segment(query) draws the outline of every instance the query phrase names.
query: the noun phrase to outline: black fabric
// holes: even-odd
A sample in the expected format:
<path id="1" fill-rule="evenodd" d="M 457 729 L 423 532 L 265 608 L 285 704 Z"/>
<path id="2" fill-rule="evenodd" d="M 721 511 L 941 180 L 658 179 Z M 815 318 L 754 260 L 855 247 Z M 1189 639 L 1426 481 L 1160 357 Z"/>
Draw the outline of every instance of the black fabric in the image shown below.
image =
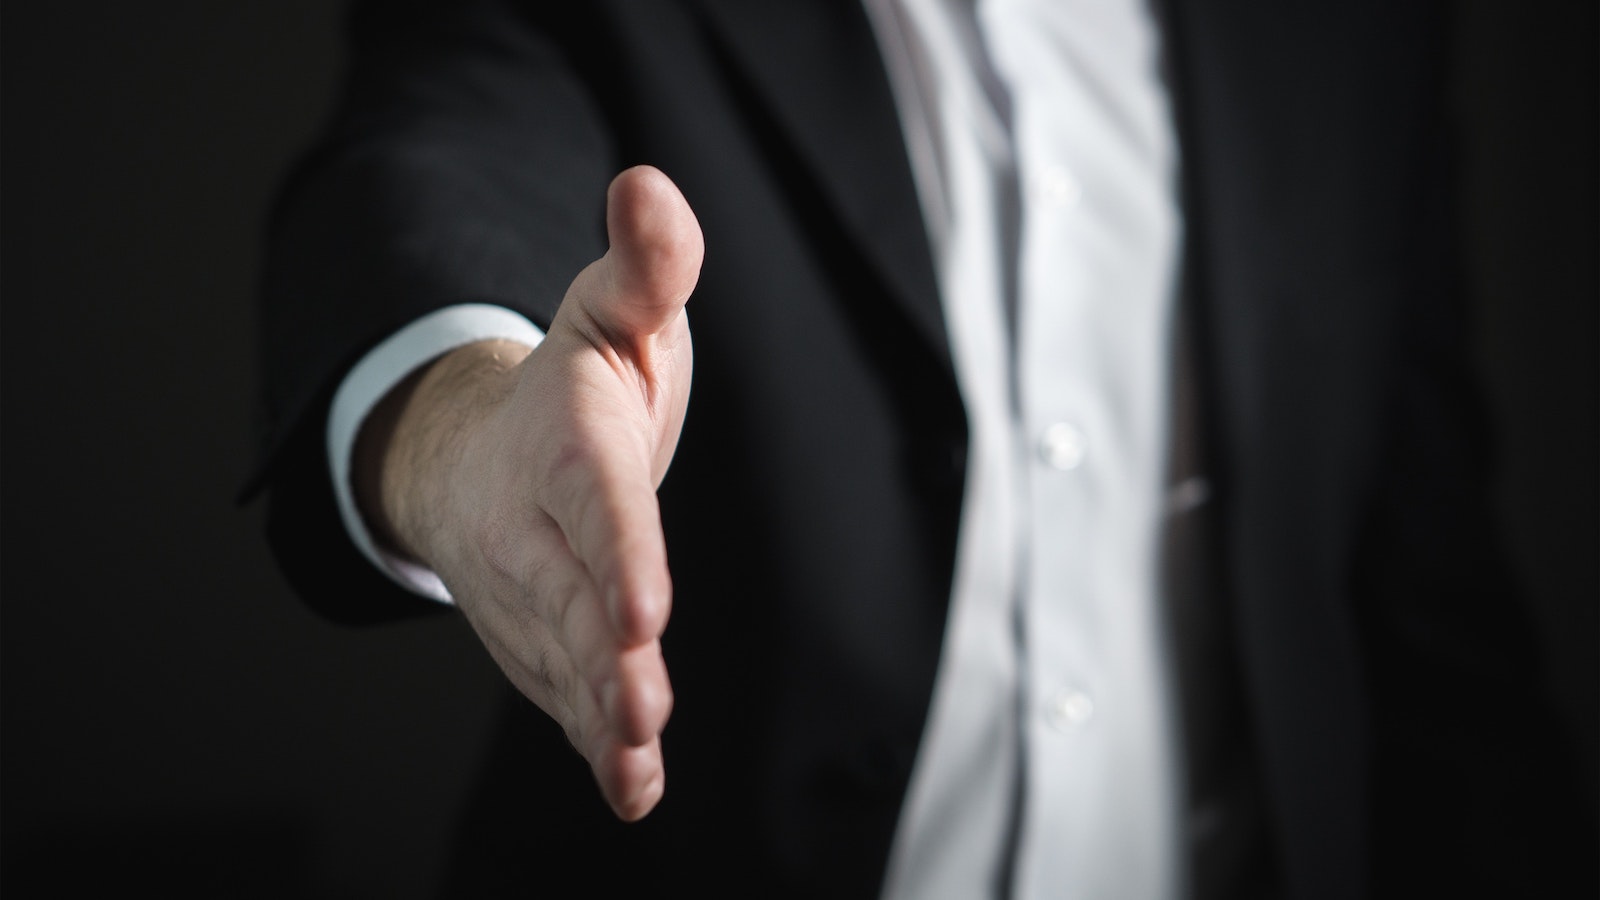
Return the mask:
<path id="1" fill-rule="evenodd" d="M 267 417 L 263 470 L 275 550 L 307 601 L 346 620 L 375 620 L 423 608 L 366 571 L 336 528 L 321 449 L 327 399 L 343 371 L 380 337 L 429 310 L 466 300 L 500 303 L 547 324 L 571 276 L 603 251 L 602 202 L 609 177 L 631 163 L 657 164 L 680 185 L 706 231 L 706 265 L 689 310 L 696 346 L 695 385 L 681 445 L 660 495 L 677 598 L 664 644 L 678 702 L 664 739 L 669 789 L 659 809 L 637 827 L 610 820 L 582 763 L 530 705 L 515 700 L 469 813 L 452 891 L 463 894 L 678 887 L 689 895 L 873 896 L 877 891 L 923 724 L 944 625 L 964 480 L 966 428 L 892 97 L 857 2 L 685 2 L 545 4 L 482 1 L 358 6 L 348 91 L 325 140 L 296 171 L 273 222 L 263 303 Z M 1461 365 L 1441 124 L 1442 33 L 1428 5 L 1173 3 L 1162 8 L 1185 167 L 1186 269 L 1214 495 L 1215 552 L 1262 791 L 1287 897 L 1358 897 L 1425 872 L 1434 892 L 1466 894 L 1527 875 L 1529 863 L 1466 848 L 1497 848 L 1512 827 L 1535 855 L 1546 788 L 1479 795 L 1452 787 L 1457 773 L 1495 773 L 1540 758 L 1528 644 L 1509 603 L 1480 502 L 1482 437 Z M 1488 684 L 1515 710 L 1512 724 L 1487 733 L 1463 686 Z"/>
<path id="2" fill-rule="evenodd" d="M 1191 900 L 1262 900 L 1282 895 L 1278 853 L 1273 844 L 1259 762 L 1258 739 L 1239 671 L 1234 614 L 1217 563 L 1217 522 L 1200 393 L 1193 302 L 1181 304 L 1173 347 L 1167 510 L 1162 532 L 1161 599 L 1179 726 L 1185 807 L 1180 825 L 1184 849 L 1184 877 Z"/>

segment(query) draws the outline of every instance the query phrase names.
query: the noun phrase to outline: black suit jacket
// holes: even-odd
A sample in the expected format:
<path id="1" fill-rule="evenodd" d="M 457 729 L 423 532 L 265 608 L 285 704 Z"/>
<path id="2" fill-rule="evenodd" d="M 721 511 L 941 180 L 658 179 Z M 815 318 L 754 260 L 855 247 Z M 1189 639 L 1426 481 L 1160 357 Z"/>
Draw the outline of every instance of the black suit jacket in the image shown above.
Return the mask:
<path id="1" fill-rule="evenodd" d="M 642 825 L 620 826 L 603 807 L 584 765 L 532 705 L 513 701 L 463 834 L 461 870 L 482 886 L 489 863 L 506 873 L 502 888 L 561 887 L 572 862 L 598 859 L 610 887 L 663 883 L 800 896 L 870 896 L 877 890 L 926 712 L 944 624 L 963 485 L 966 433 L 918 205 L 884 72 L 859 3 L 713 0 L 544 4 L 486 1 L 358 7 L 347 90 L 325 140 L 298 168 L 274 216 L 263 304 L 271 536 L 287 575 L 308 601 L 341 620 L 378 620 L 426 608 L 377 577 L 352 550 L 334 515 L 320 442 L 327 401 L 344 370 L 383 336 L 431 309 L 472 300 L 506 304 L 547 325 L 572 275 L 603 251 L 602 197 L 610 176 L 631 163 L 657 164 L 680 185 L 706 231 L 706 267 L 689 307 L 697 358 L 690 414 L 661 498 L 677 601 L 664 643 L 678 704 L 664 739 L 670 790 Z M 1185 274 L 1216 493 L 1217 553 L 1284 891 L 1294 897 L 1351 897 L 1421 876 L 1433 892 L 1526 877 L 1534 842 L 1507 842 L 1507 819 L 1534 790 L 1521 776 L 1531 673 L 1528 635 L 1508 608 L 1481 498 L 1484 443 L 1462 362 L 1443 107 L 1444 35 L 1430 9 L 1415 4 L 1174 3 L 1161 8 L 1181 140 L 1187 234 Z"/>

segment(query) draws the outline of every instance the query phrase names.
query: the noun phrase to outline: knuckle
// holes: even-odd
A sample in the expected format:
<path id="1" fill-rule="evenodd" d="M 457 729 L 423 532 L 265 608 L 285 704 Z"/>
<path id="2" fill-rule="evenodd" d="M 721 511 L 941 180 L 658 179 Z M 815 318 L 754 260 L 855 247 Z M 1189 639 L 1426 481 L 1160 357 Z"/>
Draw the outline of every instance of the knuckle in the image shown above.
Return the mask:
<path id="1" fill-rule="evenodd" d="M 565 702 L 567 701 L 565 680 L 561 675 L 562 667 L 558 658 L 561 654 L 553 645 L 546 643 L 537 648 L 534 654 L 532 673 L 539 683 Z"/>
<path id="2" fill-rule="evenodd" d="M 574 610 L 581 601 L 579 589 L 568 586 L 550 591 L 549 613 L 550 617 L 549 625 L 552 631 L 564 643 L 571 647 L 575 646 L 574 619 Z"/>

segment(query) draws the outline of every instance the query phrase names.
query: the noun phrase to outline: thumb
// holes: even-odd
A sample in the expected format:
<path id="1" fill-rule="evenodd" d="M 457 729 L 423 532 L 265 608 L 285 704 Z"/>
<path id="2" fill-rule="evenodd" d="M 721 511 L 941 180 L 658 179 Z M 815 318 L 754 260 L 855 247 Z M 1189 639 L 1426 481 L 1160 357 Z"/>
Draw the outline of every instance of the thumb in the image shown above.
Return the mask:
<path id="1" fill-rule="evenodd" d="M 610 248 L 602 258 L 584 270 L 573 284 L 569 298 L 577 301 L 610 343 L 620 348 L 634 348 L 643 339 L 660 332 L 677 319 L 679 313 L 697 283 L 703 255 L 703 238 L 697 219 L 677 187 L 661 171 L 649 166 L 637 166 L 618 174 L 608 189 L 606 219 Z"/>

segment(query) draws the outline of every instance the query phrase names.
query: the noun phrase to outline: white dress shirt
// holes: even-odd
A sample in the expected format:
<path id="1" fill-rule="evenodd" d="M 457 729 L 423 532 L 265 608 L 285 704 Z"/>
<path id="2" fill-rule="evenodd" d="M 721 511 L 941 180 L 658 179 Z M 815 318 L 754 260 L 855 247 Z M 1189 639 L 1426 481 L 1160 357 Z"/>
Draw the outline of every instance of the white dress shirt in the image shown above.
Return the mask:
<path id="1" fill-rule="evenodd" d="M 1176 155 L 1154 24 L 1138 0 L 864 0 L 889 73 L 925 218 L 970 428 L 967 479 L 949 618 L 929 715 L 889 861 L 885 898 L 1073 897 L 1165 900 L 1181 893 L 1177 739 L 1157 603 L 1157 540 L 1162 520 L 1172 301 L 1181 221 L 1175 198 Z M 412 591 L 449 601 L 436 576 L 376 548 L 356 511 L 349 482 L 350 455 L 360 423 L 384 393 L 418 365 L 469 341 L 497 336 L 534 345 L 542 335 L 526 319 L 498 307 L 460 305 L 413 322 L 362 359 L 337 392 L 327 428 L 330 463 L 347 529 L 367 557 Z"/>
<path id="2" fill-rule="evenodd" d="M 1171 898 L 1180 891 L 1178 759 L 1157 596 L 1158 538 L 1162 522 L 1172 309 L 1180 220 L 1175 198 L 1175 141 L 1160 72 L 1157 32 L 1143 3 L 1123 0 L 867 0 L 900 112 L 936 263 L 958 376 L 971 423 L 968 476 L 951 610 L 929 719 L 892 852 L 885 896 L 893 898 L 984 897 Z"/>

